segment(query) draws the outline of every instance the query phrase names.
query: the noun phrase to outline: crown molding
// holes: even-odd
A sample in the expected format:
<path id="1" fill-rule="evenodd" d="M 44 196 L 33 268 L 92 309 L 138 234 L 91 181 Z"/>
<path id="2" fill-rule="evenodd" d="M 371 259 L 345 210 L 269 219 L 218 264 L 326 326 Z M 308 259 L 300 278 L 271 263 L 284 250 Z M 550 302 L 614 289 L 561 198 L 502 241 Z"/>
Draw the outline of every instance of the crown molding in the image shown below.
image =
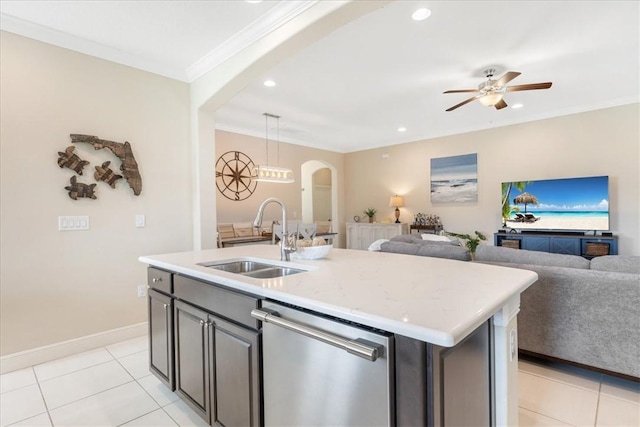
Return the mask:
<path id="1" fill-rule="evenodd" d="M 12 33 L 53 45 L 138 69 L 182 81 L 187 82 L 187 77 L 185 71 L 167 64 L 149 60 L 102 44 L 91 41 L 63 32 L 20 19 L 13 16 L 0 13 L 0 29 Z"/>
<path id="2" fill-rule="evenodd" d="M 85 54 L 185 82 L 190 83 L 276 29 L 319 2 L 319 0 L 302 0 L 300 1 L 281 1 L 267 13 L 257 18 L 243 29 L 197 61 L 185 70 L 168 64 L 150 60 L 128 53 L 124 51 L 24 20 L 0 12 L 0 29 L 12 33 Z"/>
<path id="3" fill-rule="evenodd" d="M 192 82 L 244 49 L 264 37 L 268 34 L 305 11 L 319 2 L 319 0 L 288 1 L 281 1 L 264 15 L 259 17 L 248 25 L 242 30 L 208 53 L 186 69 L 186 73 L 187 81 Z"/>

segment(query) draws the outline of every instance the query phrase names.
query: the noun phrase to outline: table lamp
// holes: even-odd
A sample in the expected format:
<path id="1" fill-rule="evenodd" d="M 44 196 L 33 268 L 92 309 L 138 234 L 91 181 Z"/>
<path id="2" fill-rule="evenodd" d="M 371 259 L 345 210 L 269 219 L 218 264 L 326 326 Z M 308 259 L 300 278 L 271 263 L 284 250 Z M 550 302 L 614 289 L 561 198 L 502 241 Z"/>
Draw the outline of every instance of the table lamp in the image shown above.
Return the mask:
<path id="1" fill-rule="evenodd" d="M 390 207 L 395 207 L 395 216 L 396 220 L 395 223 L 400 223 L 399 219 L 400 215 L 399 207 L 403 207 L 404 205 L 404 197 L 402 196 L 395 195 L 390 198 Z"/>

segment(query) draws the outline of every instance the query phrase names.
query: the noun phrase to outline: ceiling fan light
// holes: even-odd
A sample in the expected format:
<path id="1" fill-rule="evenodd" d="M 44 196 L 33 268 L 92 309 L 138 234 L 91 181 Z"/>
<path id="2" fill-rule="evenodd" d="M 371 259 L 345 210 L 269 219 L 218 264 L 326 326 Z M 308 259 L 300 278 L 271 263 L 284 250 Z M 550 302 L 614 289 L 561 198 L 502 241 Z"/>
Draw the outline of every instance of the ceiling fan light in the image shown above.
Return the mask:
<path id="1" fill-rule="evenodd" d="M 413 20 L 420 21 L 426 19 L 431 15 L 431 11 L 427 8 L 420 8 L 413 12 L 412 17 Z"/>
<path id="2" fill-rule="evenodd" d="M 481 104 L 488 107 L 492 107 L 494 106 L 503 99 L 503 93 L 497 92 L 492 92 L 486 94 L 478 99 Z"/>

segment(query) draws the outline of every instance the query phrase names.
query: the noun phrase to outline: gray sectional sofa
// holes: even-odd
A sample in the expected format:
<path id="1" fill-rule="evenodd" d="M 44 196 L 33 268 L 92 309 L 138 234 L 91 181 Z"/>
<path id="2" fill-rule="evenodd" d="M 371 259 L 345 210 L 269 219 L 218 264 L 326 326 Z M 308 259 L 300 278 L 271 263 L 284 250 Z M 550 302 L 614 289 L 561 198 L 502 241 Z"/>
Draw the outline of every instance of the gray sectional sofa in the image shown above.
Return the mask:
<path id="1" fill-rule="evenodd" d="M 538 274 L 539 280 L 521 295 L 521 310 L 518 317 L 519 348 L 523 353 L 565 360 L 577 364 L 640 380 L 640 256 L 603 256 L 589 260 L 578 256 L 557 254 L 497 247 L 483 244 L 478 247 L 474 262 L 478 262 L 531 270 Z M 423 241 L 419 235 L 402 235 L 380 245 L 381 251 L 423 256 L 447 258 L 467 261 L 471 259 L 466 248 L 444 242 Z"/>

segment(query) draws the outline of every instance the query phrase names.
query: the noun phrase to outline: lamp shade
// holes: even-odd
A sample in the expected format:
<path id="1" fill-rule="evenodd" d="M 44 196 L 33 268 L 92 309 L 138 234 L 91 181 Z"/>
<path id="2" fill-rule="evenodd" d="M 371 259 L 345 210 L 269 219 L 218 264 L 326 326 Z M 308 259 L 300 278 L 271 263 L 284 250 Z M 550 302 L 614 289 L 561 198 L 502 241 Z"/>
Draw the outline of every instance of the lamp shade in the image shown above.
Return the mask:
<path id="1" fill-rule="evenodd" d="M 262 165 L 256 165 L 252 171 L 251 180 L 261 182 L 284 183 L 291 183 L 295 181 L 293 177 L 293 171 L 288 168 L 284 168 Z"/>
<path id="2" fill-rule="evenodd" d="M 404 205 L 404 197 L 402 196 L 395 195 L 390 198 L 390 207 L 403 207 Z"/>

